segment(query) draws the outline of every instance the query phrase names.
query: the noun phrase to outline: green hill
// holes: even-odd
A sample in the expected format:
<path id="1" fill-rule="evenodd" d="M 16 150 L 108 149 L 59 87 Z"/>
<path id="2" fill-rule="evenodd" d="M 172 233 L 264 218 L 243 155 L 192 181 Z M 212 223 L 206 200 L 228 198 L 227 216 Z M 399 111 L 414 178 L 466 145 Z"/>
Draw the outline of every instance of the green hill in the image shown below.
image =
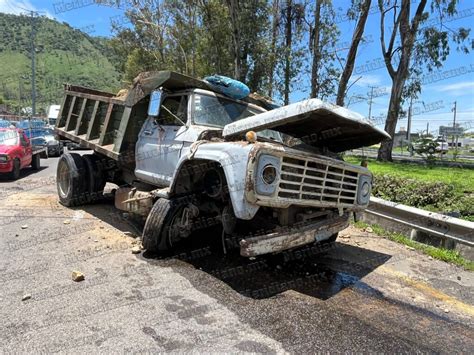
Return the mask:
<path id="1" fill-rule="evenodd" d="M 41 17 L 36 19 L 36 63 L 37 111 L 44 110 L 50 105 L 59 103 L 62 96 L 63 82 L 92 87 L 101 90 L 116 92 L 119 88 L 121 75 L 113 65 L 113 58 L 106 39 L 92 38 L 67 24 Z M 31 106 L 31 17 L 0 14 L 0 97 L 13 106 Z"/>

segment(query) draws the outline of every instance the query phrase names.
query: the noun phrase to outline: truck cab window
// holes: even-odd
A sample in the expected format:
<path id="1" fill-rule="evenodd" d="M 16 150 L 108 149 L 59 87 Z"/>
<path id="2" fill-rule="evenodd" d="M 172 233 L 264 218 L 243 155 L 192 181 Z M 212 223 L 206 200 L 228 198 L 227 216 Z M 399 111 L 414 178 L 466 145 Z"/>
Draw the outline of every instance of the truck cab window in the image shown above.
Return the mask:
<path id="1" fill-rule="evenodd" d="M 187 120 L 187 96 L 174 96 L 170 97 L 166 97 L 161 105 L 160 113 L 158 117 L 157 122 L 162 125 L 169 125 L 180 126 L 183 124 L 179 121 L 186 122 Z M 178 116 L 179 120 L 176 118 Z"/>
<path id="2" fill-rule="evenodd" d="M 22 146 L 28 146 L 28 142 L 24 134 L 25 133 L 20 133 L 20 141 Z"/>

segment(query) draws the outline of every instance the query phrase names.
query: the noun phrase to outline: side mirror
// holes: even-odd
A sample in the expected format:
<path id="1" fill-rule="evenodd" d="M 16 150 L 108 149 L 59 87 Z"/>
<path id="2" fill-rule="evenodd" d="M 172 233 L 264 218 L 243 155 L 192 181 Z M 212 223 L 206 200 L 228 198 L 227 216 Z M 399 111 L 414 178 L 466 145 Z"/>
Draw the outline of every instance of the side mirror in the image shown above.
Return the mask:
<path id="1" fill-rule="evenodd" d="M 148 110 L 148 116 L 151 116 L 156 117 L 159 115 L 162 96 L 163 96 L 163 91 L 160 89 L 156 90 L 154 90 L 150 95 L 150 100 Z"/>

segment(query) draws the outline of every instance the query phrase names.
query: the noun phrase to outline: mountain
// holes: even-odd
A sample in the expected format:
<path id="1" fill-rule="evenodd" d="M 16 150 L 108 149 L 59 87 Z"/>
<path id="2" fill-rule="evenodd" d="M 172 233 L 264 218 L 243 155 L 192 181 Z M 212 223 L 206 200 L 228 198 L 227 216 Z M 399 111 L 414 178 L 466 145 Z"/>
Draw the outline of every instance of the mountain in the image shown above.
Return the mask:
<path id="1" fill-rule="evenodd" d="M 33 18 L 26 16 L 19 16 L 0 13 L 0 97 L 12 106 L 31 106 L 31 37 L 32 21 L 35 21 L 36 35 L 36 68 L 37 108 L 38 113 L 44 110 L 51 104 L 59 104 L 62 96 L 64 82 L 91 87 L 99 90 L 115 92 L 120 88 L 121 74 L 114 65 L 113 53 L 106 38 L 91 37 L 79 30 L 73 28 L 66 23 L 62 23 L 43 17 Z"/>

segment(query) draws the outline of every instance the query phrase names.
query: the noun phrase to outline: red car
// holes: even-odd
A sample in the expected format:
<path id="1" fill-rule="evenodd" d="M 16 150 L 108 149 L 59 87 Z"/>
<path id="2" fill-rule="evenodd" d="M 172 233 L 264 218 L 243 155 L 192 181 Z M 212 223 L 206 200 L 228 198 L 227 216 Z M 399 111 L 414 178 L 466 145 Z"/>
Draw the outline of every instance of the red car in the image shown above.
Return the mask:
<path id="1" fill-rule="evenodd" d="M 38 170 L 40 167 L 40 161 L 41 155 L 45 154 L 46 148 L 44 147 L 32 146 L 29 140 L 22 130 L 14 128 L 0 128 L 0 174 L 9 174 L 9 177 L 14 180 L 18 179 L 20 175 L 20 170 L 31 165 L 33 169 Z"/>

